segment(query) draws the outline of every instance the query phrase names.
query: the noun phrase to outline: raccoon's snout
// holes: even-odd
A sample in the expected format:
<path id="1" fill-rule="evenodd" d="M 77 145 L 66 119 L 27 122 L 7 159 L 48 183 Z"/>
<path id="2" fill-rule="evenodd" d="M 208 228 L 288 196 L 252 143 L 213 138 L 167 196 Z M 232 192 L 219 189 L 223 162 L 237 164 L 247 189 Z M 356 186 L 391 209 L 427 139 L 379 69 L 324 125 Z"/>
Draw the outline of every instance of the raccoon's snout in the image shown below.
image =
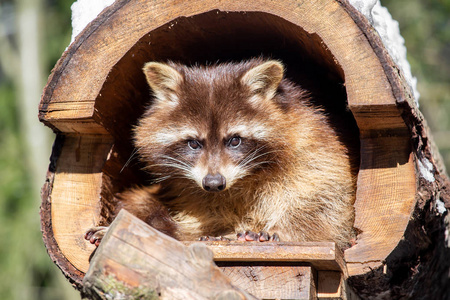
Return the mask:
<path id="1" fill-rule="evenodd" d="M 224 176 L 223 176 L 219 173 L 213 175 L 209 174 L 204 177 L 202 181 L 202 183 L 204 190 L 211 192 L 219 192 L 224 190 L 226 186 L 226 180 Z"/>

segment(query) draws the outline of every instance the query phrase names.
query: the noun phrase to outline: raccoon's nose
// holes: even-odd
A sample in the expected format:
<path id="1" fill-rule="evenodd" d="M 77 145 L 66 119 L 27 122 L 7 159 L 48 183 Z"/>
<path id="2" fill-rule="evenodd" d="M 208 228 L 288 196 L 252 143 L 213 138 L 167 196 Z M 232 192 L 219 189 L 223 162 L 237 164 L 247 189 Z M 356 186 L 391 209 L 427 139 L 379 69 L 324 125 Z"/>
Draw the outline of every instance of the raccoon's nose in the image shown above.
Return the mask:
<path id="1" fill-rule="evenodd" d="M 226 179 L 219 173 L 213 175 L 209 174 L 204 177 L 202 182 L 203 186 L 203 188 L 207 191 L 214 192 L 218 192 L 224 190 L 226 186 Z"/>

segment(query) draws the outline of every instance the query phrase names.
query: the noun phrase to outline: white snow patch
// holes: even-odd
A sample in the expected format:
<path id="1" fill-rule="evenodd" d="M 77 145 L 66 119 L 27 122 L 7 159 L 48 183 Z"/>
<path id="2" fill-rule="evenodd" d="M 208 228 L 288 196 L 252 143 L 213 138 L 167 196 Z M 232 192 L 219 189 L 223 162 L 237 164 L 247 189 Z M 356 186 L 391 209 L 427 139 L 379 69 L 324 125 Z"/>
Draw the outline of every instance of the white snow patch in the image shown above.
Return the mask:
<path id="1" fill-rule="evenodd" d="M 444 214 L 445 213 L 447 209 L 446 210 L 445 205 L 443 201 L 438 198 L 437 200 L 436 198 L 436 207 L 437 211 L 441 214 Z"/>
<path id="2" fill-rule="evenodd" d="M 78 0 L 72 4 L 71 8 L 72 12 L 72 34 L 71 43 L 75 40 L 76 36 L 93 20 L 94 20 L 103 9 L 111 5 L 116 0 Z"/>
<path id="3" fill-rule="evenodd" d="M 424 158 L 422 159 L 418 159 L 418 165 L 421 176 L 425 179 L 430 182 L 434 182 L 435 181 L 434 174 L 434 168 L 432 164 L 428 159 Z"/>
<path id="4" fill-rule="evenodd" d="M 351 4 L 367 18 L 371 24 L 373 24 L 372 11 L 378 0 L 349 0 L 350 4 Z"/>
<path id="5" fill-rule="evenodd" d="M 417 107 L 419 105 L 418 101 L 420 94 L 417 89 L 417 78 L 412 75 L 410 65 L 407 60 L 407 56 L 406 55 L 407 51 L 404 44 L 404 40 L 400 33 L 398 22 L 392 19 L 392 17 L 386 8 L 382 6 L 379 0 L 349 0 L 350 3 L 366 17 L 379 34 L 383 43 L 393 60 L 402 71 L 413 92 L 413 93 Z"/>

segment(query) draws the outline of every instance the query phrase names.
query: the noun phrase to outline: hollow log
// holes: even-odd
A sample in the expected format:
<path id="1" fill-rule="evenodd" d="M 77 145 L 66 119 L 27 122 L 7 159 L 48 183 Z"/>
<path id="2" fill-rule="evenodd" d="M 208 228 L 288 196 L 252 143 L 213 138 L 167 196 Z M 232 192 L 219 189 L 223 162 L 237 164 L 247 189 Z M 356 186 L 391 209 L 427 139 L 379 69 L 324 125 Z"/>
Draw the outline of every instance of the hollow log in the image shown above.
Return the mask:
<path id="1" fill-rule="evenodd" d="M 426 122 L 415 104 L 411 91 L 401 71 L 392 60 L 376 32 L 367 20 L 345 0 L 304 1 L 298 0 L 274 1 L 265 0 L 245 1 L 231 1 L 119 0 L 102 12 L 76 39 L 64 53 L 52 72 L 43 93 L 39 109 L 39 119 L 57 133 L 46 182 L 42 190 L 41 223 L 44 241 L 50 256 L 70 281 L 79 289 L 89 266 L 89 258 L 96 247 L 83 240 L 83 233 L 90 227 L 109 222 L 114 193 L 146 181 L 138 163 L 126 164 L 133 151 L 131 143 L 131 129 L 147 103 L 148 89 L 141 69 L 144 62 L 174 60 L 189 64 L 242 59 L 262 55 L 281 59 L 290 68 L 303 70 L 326 90 L 337 91 L 336 96 L 323 105 L 338 113 L 348 108 L 358 133 L 360 163 L 355 206 L 355 226 L 359 233 L 355 245 L 345 251 L 347 281 L 360 296 L 368 298 L 383 294 L 395 297 L 431 296 L 441 298 L 450 296 L 450 256 L 445 235 L 449 226 L 446 211 L 450 206 L 450 183 L 434 145 Z M 436 289 L 421 288 L 437 284 Z"/>

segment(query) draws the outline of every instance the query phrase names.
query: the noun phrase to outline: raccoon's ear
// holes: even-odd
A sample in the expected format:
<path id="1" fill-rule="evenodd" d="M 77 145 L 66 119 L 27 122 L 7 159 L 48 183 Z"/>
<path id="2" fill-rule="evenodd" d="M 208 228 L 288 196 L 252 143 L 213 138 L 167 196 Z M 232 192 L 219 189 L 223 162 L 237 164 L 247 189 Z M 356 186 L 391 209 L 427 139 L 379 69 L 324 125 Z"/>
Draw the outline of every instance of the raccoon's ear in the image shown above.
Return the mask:
<path id="1" fill-rule="evenodd" d="M 154 62 L 149 62 L 144 65 L 143 70 L 146 77 L 148 83 L 153 91 L 154 94 L 157 99 L 165 102 L 170 101 L 174 103 L 178 102 L 177 92 L 181 83 L 182 83 L 183 79 L 182 75 L 176 70 L 170 66 L 166 64 Z"/>
<path id="2" fill-rule="evenodd" d="M 249 87 L 251 92 L 255 94 L 255 95 L 259 95 L 266 99 L 270 99 L 274 96 L 281 81 L 283 77 L 284 71 L 283 65 L 279 62 L 274 60 L 270 60 L 259 65 L 249 70 L 245 73 L 241 79 L 242 84 Z"/>

